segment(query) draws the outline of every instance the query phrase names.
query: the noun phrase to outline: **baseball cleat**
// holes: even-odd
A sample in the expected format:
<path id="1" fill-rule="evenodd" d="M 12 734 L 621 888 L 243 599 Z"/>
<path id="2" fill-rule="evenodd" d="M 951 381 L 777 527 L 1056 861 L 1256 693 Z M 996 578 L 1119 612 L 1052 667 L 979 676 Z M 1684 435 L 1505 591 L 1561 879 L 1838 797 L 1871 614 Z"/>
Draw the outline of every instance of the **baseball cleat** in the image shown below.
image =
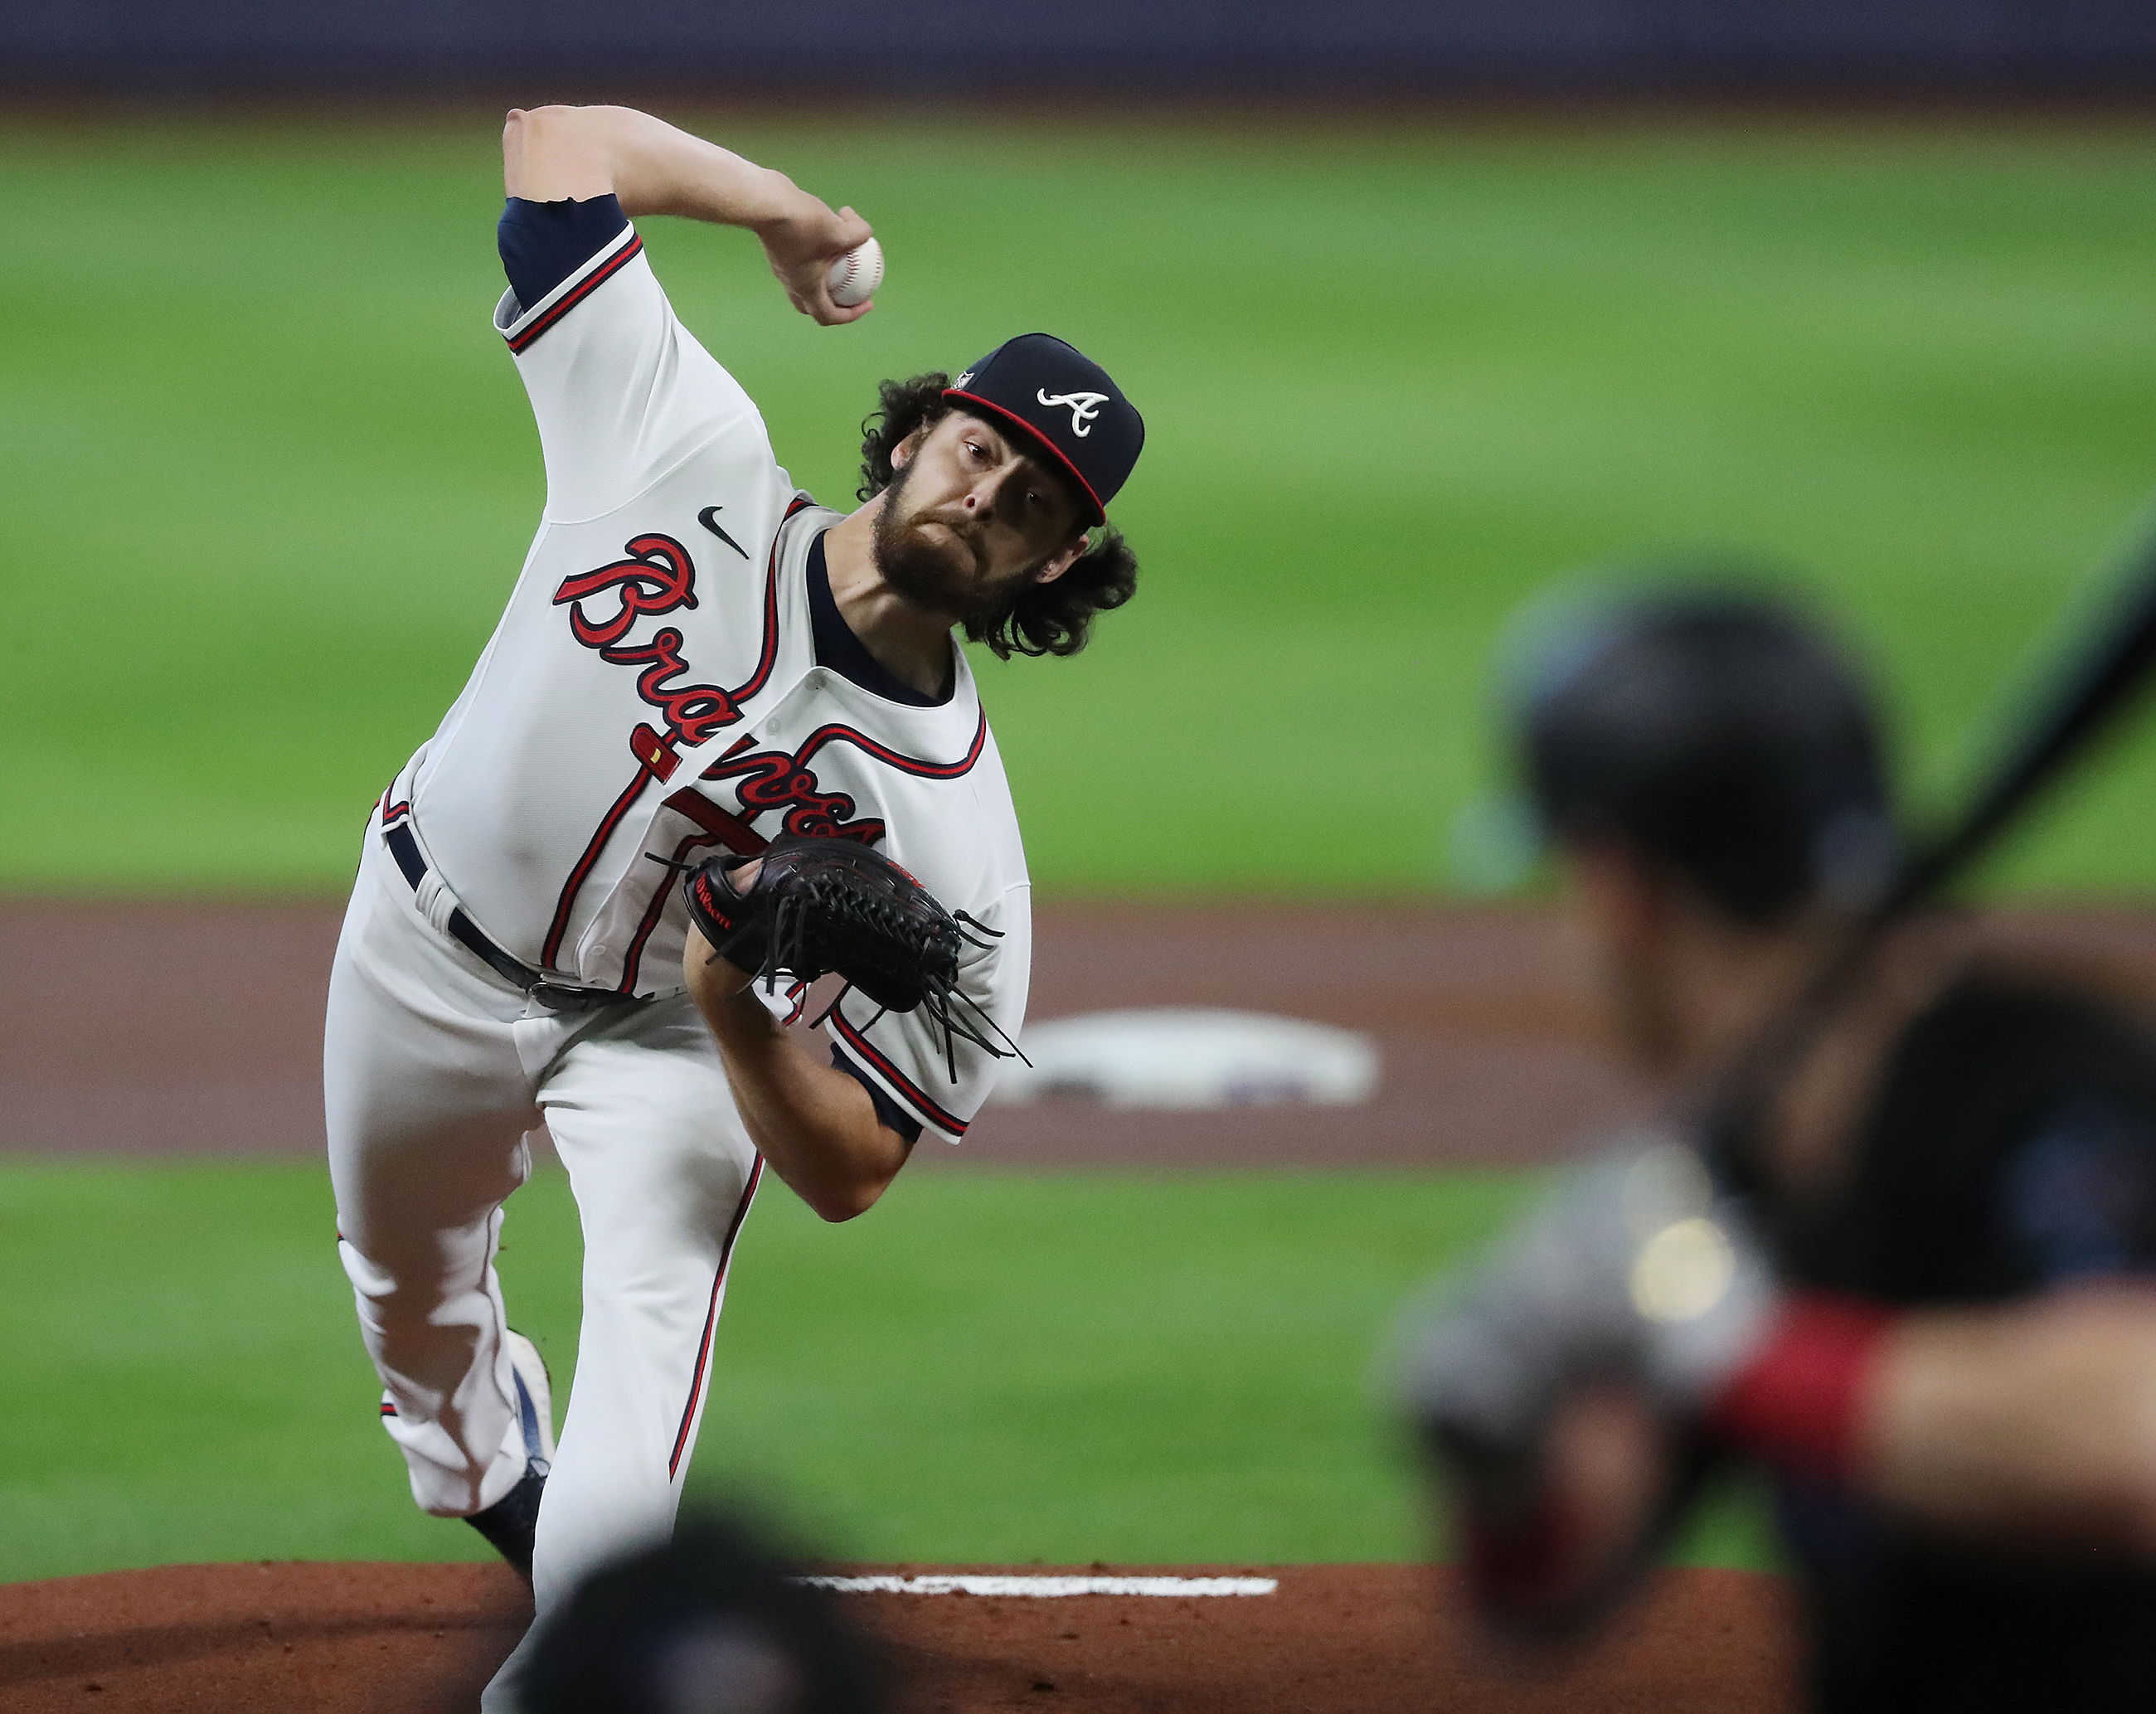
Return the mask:
<path id="1" fill-rule="evenodd" d="M 537 1516 L 555 1448 L 551 1405 L 551 1380 L 542 1357 L 531 1339 L 511 1329 L 504 1335 L 511 1361 L 516 1403 L 526 1458 L 525 1475 L 504 1498 L 465 1520 L 486 1539 L 528 1584 L 531 1580 Z"/>
<path id="2" fill-rule="evenodd" d="M 546 1479 L 545 1468 L 534 1460 L 527 1467 L 526 1473 L 501 1501 L 479 1512 L 469 1516 L 465 1521 L 486 1539 L 528 1585 L 531 1581 L 536 1527 Z"/>

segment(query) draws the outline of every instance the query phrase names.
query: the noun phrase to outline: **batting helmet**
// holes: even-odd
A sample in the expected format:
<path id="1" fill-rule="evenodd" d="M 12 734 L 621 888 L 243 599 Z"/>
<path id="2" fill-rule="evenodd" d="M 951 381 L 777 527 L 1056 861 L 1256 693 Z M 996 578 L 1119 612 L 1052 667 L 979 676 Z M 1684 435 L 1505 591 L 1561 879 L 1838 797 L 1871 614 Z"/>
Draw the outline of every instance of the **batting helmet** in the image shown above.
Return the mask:
<path id="1" fill-rule="evenodd" d="M 1616 842 L 1668 867 L 1732 917 L 1768 926 L 1817 901 L 1854 909 L 1876 896 L 1892 875 L 1896 849 L 1878 731 L 1869 695 L 1852 663 L 1819 627 L 1786 603 L 1749 590 L 1695 585 L 1570 606 L 1535 626 L 1511 674 L 1512 709 L 1532 798 L 1546 832 L 1561 843 Z"/>

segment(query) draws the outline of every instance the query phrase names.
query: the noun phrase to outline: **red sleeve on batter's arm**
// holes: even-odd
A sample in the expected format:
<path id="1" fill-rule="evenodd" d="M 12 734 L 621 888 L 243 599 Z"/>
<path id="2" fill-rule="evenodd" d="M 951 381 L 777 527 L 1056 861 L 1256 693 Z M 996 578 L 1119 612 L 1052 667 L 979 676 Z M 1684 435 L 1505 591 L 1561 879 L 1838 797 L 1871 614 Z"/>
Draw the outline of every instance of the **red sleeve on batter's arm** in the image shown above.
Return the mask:
<path id="1" fill-rule="evenodd" d="M 1789 1470 L 1839 1481 L 1852 1475 L 1862 1408 L 1885 1334 L 1897 1319 L 1894 1310 L 1874 1302 L 1829 1293 L 1794 1293 L 1783 1301 L 1763 1342 L 1712 1400 L 1706 1419 L 1711 1432 L 1733 1446 Z"/>

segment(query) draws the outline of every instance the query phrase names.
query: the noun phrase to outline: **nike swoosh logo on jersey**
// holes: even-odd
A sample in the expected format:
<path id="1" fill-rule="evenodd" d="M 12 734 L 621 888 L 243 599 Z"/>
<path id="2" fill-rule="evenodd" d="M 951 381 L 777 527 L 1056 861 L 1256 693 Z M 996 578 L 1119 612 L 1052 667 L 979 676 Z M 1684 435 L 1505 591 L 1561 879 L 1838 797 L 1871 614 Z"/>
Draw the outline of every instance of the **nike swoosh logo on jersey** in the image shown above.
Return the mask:
<path id="1" fill-rule="evenodd" d="M 700 522 L 746 560 L 751 557 L 716 521 L 716 514 L 723 509 L 721 505 L 712 505 L 703 509 L 698 515 Z"/>

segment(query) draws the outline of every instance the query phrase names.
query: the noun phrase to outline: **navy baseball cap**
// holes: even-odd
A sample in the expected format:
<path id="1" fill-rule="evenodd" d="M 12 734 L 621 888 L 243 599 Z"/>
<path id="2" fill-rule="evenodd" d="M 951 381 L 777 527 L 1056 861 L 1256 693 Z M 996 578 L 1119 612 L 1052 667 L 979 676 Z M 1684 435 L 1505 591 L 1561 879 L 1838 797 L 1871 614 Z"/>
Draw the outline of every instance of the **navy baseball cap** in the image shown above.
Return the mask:
<path id="1" fill-rule="evenodd" d="M 942 395 L 989 418 L 1016 425 L 1049 454 L 1049 462 L 1073 480 L 1084 506 L 1090 503 L 1089 525 L 1104 521 L 1106 504 L 1121 489 L 1137 460 L 1144 439 L 1143 419 L 1104 370 L 1061 339 L 1038 331 L 1013 338 L 973 364 Z"/>

